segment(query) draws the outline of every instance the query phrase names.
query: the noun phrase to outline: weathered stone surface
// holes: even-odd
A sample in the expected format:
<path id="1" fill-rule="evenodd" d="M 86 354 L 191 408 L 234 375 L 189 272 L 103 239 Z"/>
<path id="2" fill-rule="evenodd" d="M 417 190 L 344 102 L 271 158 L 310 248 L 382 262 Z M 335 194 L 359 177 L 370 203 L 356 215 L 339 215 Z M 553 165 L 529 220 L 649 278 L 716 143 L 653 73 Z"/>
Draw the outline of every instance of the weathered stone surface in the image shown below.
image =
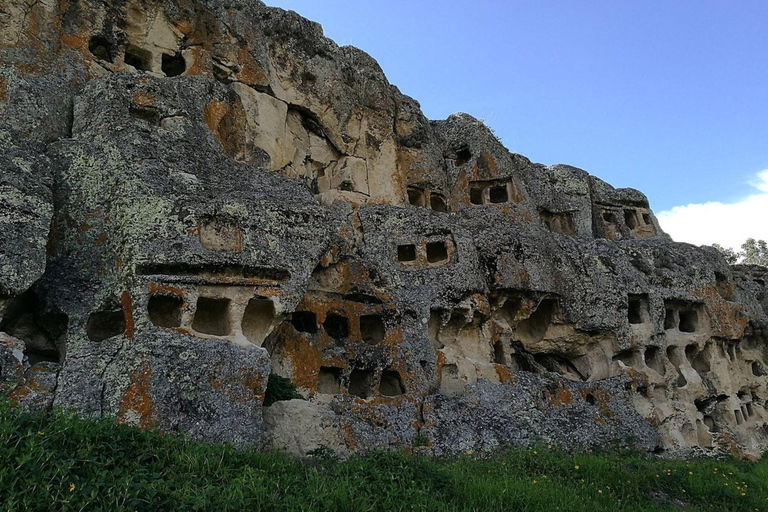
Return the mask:
<path id="1" fill-rule="evenodd" d="M 281 448 L 303 455 L 323 445 L 343 454 L 381 449 L 413 449 L 435 454 L 551 442 L 570 448 L 627 444 L 645 450 L 722 449 L 757 455 L 766 449 L 768 382 L 768 271 L 758 267 L 729 267 L 716 251 L 672 242 L 662 231 L 641 191 L 614 188 L 585 171 L 565 165 L 543 166 L 507 150 L 483 123 L 464 113 L 429 122 L 416 101 L 401 94 L 368 54 L 326 40 L 319 25 L 257 1 L 155 0 L 87 1 L 32 3 L 22 10 L 14 4 L 0 13 L 0 194 L 0 366 L 4 392 L 21 405 L 43 409 L 57 404 L 91 416 L 115 415 L 118 421 L 211 439 Z M 270 371 L 290 379 L 306 398 L 262 406 Z"/>

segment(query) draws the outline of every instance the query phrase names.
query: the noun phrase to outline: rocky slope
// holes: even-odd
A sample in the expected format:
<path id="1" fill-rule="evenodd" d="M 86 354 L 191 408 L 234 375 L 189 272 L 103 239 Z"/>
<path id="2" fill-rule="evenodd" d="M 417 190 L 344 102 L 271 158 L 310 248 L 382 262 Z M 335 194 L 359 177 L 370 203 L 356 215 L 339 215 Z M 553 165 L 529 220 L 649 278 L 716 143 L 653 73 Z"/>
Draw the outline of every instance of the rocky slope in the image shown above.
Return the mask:
<path id="1" fill-rule="evenodd" d="M 13 403 L 36 408 L 62 406 L 90 416 L 115 415 L 120 421 L 210 439 L 285 448 L 300 454 L 323 445 L 342 453 L 399 447 L 441 453 L 552 441 L 567 447 L 629 445 L 646 450 L 723 449 L 754 456 L 766 449 L 768 381 L 766 269 L 728 266 L 716 251 L 672 242 L 661 230 L 642 192 L 615 188 L 579 169 L 562 165 L 547 167 L 508 151 L 480 121 L 460 113 L 440 122 L 425 119 L 416 101 L 399 93 L 368 54 L 326 40 L 319 25 L 254 0 L 14 0 L 0 4 L 0 380 Z M 306 398 L 262 406 L 269 373 L 289 378 Z"/>

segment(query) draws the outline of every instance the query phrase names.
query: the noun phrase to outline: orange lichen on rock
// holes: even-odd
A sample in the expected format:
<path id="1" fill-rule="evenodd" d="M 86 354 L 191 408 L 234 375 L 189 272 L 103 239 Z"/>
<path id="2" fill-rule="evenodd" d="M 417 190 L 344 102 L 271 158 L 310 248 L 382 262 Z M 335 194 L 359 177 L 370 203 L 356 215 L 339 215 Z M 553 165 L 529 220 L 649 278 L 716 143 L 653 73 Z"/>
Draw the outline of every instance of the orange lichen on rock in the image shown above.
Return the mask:
<path id="1" fill-rule="evenodd" d="M 136 424 L 142 428 L 150 428 L 156 423 L 154 404 L 151 392 L 152 385 L 151 380 L 152 374 L 148 363 L 145 359 L 139 367 L 131 373 L 129 385 L 122 394 L 117 416 L 117 421 L 123 423 Z"/>
<path id="2" fill-rule="evenodd" d="M 152 95 L 148 92 L 143 90 L 138 90 L 132 94 L 132 100 L 134 104 L 145 107 L 152 106 L 154 103 L 154 99 Z"/>
<path id="3" fill-rule="evenodd" d="M 561 383 L 554 392 L 548 392 L 547 394 L 550 404 L 556 407 L 561 407 L 570 404 L 573 400 L 573 395 L 570 389 L 566 387 L 563 387 Z"/>

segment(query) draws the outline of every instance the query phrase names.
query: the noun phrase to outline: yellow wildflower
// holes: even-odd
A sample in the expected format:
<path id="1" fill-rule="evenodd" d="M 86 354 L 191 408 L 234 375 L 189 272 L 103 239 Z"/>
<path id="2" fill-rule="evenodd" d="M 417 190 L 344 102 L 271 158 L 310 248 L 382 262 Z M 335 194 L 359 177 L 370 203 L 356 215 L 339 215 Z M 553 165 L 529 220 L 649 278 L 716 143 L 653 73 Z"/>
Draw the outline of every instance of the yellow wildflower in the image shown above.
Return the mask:
<path id="1" fill-rule="evenodd" d="M 76 487 L 74 483 L 70 483 L 69 486 L 69 491 L 72 492 L 74 491 Z"/>

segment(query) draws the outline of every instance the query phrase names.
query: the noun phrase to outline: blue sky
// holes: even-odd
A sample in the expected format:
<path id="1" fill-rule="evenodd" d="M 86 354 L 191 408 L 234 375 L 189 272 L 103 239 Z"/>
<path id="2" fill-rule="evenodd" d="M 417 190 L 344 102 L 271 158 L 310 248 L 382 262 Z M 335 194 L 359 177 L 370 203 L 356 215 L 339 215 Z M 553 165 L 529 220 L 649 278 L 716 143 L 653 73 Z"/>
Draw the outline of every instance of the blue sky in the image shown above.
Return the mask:
<path id="1" fill-rule="evenodd" d="M 427 117 L 438 120 L 460 110 L 486 120 L 510 149 L 543 164 L 567 163 L 584 169 L 616 186 L 635 187 L 647 193 L 653 207 L 676 239 L 696 243 L 729 242 L 743 236 L 768 237 L 768 174 L 759 174 L 768 168 L 768 0 L 695 0 L 597 1 L 575 0 L 453 1 L 267 0 L 267 4 L 294 10 L 323 25 L 326 35 L 341 45 L 352 44 L 371 54 L 381 65 L 391 82 L 420 102 Z M 704 204 L 738 205 L 747 200 L 758 209 L 747 211 L 763 218 L 741 219 L 743 231 L 703 229 L 691 223 L 710 214 L 716 223 L 727 210 L 733 217 L 745 214 L 742 208 L 698 208 Z"/>

